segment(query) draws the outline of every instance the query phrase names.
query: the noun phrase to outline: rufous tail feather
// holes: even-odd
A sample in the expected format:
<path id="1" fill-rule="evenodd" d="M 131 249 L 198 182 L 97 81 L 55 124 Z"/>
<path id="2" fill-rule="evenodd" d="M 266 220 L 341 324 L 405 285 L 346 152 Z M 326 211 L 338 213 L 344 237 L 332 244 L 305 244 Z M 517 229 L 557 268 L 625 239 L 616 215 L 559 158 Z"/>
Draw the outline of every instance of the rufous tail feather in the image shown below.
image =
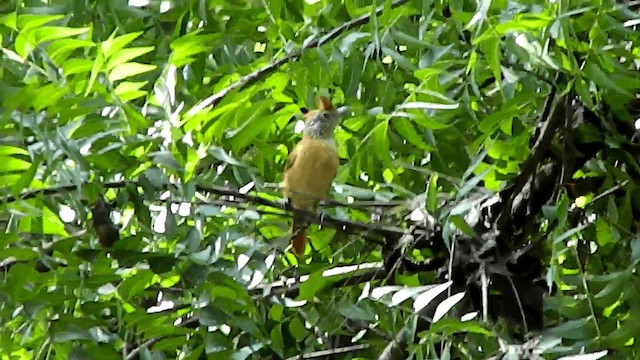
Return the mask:
<path id="1" fill-rule="evenodd" d="M 304 226 L 301 226 L 301 221 L 294 218 L 292 228 L 292 240 L 293 250 L 296 255 L 300 255 L 303 254 L 307 241 L 306 230 Z"/>

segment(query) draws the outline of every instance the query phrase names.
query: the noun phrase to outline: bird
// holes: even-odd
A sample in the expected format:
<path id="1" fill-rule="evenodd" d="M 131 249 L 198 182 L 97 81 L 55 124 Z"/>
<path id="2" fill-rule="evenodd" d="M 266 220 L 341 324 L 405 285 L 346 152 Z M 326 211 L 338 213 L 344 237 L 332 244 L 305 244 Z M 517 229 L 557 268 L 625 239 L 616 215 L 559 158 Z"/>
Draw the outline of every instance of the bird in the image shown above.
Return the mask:
<path id="1" fill-rule="evenodd" d="M 308 211 L 314 211 L 320 202 L 328 198 L 332 183 L 336 175 L 340 163 L 337 149 L 334 138 L 334 132 L 342 117 L 351 111 L 349 106 L 343 106 L 336 109 L 329 99 L 324 96 L 317 96 L 317 109 L 308 111 L 304 116 L 305 122 L 303 137 L 295 146 L 289 155 L 284 169 L 283 192 L 285 198 L 292 207 Z M 295 254 L 299 256 L 303 253 L 307 242 L 305 219 L 299 215 L 294 214 L 292 228 L 292 247 Z"/>

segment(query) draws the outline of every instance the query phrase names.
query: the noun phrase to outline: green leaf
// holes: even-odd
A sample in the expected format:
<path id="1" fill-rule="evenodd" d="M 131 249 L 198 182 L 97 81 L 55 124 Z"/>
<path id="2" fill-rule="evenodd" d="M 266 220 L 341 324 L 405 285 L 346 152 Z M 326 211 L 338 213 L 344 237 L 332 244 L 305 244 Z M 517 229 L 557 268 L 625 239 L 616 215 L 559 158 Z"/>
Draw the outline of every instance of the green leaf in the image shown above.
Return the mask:
<path id="1" fill-rule="evenodd" d="M 420 136 L 412 125 L 410 121 L 406 119 L 397 117 L 398 118 L 394 118 L 392 122 L 393 126 L 404 139 L 413 145 L 419 148 L 427 151 L 433 149 L 424 142 L 422 137 Z"/>
<path id="2" fill-rule="evenodd" d="M 362 321 L 371 322 L 376 320 L 376 314 L 372 310 L 367 304 L 366 302 L 362 302 L 358 304 L 346 304 L 341 307 L 339 311 L 345 318 L 357 321 Z"/>
<path id="3" fill-rule="evenodd" d="M 39 254 L 31 249 L 23 248 L 8 248 L 6 249 L 0 249 L 0 258 L 7 259 L 13 257 L 17 261 L 26 261 L 38 258 Z"/>
<path id="4" fill-rule="evenodd" d="M 60 39 L 68 38 L 74 36 L 87 33 L 91 29 L 87 28 L 74 28 L 55 26 L 44 26 L 36 29 L 36 44 L 53 40 Z"/>
<path id="5" fill-rule="evenodd" d="M 585 74 L 586 78 L 594 82 L 599 86 L 605 89 L 609 89 L 625 95 L 629 97 L 633 97 L 633 94 L 630 93 L 625 89 L 619 86 L 606 74 L 597 65 L 592 62 L 587 62 L 584 67 L 583 72 Z"/>
<path id="6" fill-rule="evenodd" d="M 52 61 L 60 66 L 65 66 L 67 62 L 65 62 L 70 54 L 77 49 L 94 47 L 96 45 L 91 41 L 87 40 L 75 39 L 62 39 L 52 43 L 47 47 L 47 51 Z M 91 63 L 90 59 L 80 59 L 74 58 L 70 60 L 78 61 L 82 60 Z"/>
<path id="7" fill-rule="evenodd" d="M 446 318 L 432 324 L 430 330 L 433 331 L 444 334 L 446 336 L 450 336 L 457 333 L 465 333 L 478 334 L 488 336 L 492 336 L 492 332 L 486 329 L 476 321 L 462 321 L 458 319 L 452 318 Z"/>
<path id="8" fill-rule="evenodd" d="M 154 284 L 157 283 L 157 277 L 152 271 L 148 270 L 138 270 L 137 273 L 132 276 L 125 278 L 120 284 L 118 288 L 119 293 L 123 299 L 129 301 L 134 297 L 142 293 L 145 289 Z"/>
<path id="9" fill-rule="evenodd" d="M 0 23 L 4 25 L 12 30 L 16 31 L 18 30 L 17 19 L 17 13 L 15 12 L 11 12 L 11 13 L 0 15 Z"/>
<path id="10" fill-rule="evenodd" d="M 571 237 L 586 228 L 586 226 L 583 226 L 585 225 L 573 228 L 566 231 L 561 235 L 556 238 L 555 238 L 553 243 L 556 244 L 561 242 Z"/>
<path id="11" fill-rule="evenodd" d="M 199 35 L 200 30 L 198 30 L 183 36 L 172 41 L 170 45 L 172 51 L 169 62 L 178 67 L 185 65 L 194 61 L 195 59 L 193 56 L 198 54 L 211 52 L 214 43 L 218 38 L 218 36 L 213 34 Z"/>
<path id="12" fill-rule="evenodd" d="M 109 81 L 114 82 L 141 74 L 147 72 L 155 70 L 157 67 L 154 65 L 150 65 L 133 62 L 129 63 L 126 63 L 115 66 L 109 73 Z"/>
<path id="13" fill-rule="evenodd" d="M 42 157 L 37 157 L 31 164 L 28 170 L 24 172 L 12 187 L 11 191 L 15 198 L 21 193 L 23 189 L 28 188 L 31 184 L 34 178 L 37 171 L 42 163 Z"/>
<path id="14" fill-rule="evenodd" d="M 420 40 L 415 37 L 410 35 L 395 28 L 392 28 L 391 35 L 396 42 L 396 43 L 405 45 L 409 48 L 416 49 L 421 49 L 428 48 L 430 45 L 425 42 Z"/>
<path id="15" fill-rule="evenodd" d="M 470 191 L 476 188 L 480 181 L 482 181 L 492 168 L 493 167 L 489 167 L 477 175 L 465 182 L 456 194 L 456 199 L 460 199 L 464 197 Z"/>
<path id="16" fill-rule="evenodd" d="M 390 57 L 394 61 L 402 68 L 408 71 L 414 71 L 418 70 L 417 66 L 412 63 L 408 58 L 393 50 L 384 46 L 382 49 L 383 54 Z"/>
<path id="17" fill-rule="evenodd" d="M 616 234 L 610 226 L 608 222 L 602 218 L 599 217 L 596 221 L 596 238 L 598 245 L 602 246 L 606 246 L 608 244 L 612 243 L 617 242 L 618 238 L 614 238 L 614 234 Z"/>
<path id="18" fill-rule="evenodd" d="M 284 351 L 285 347 L 282 332 L 282 325 L 277 325 L 271 330 L 270 337 L 271 343 L 271 347 L 280 357 L 284 357 Z"/>
<path id="19" fill-rule="evenodd" d="M 106 59 L 110 58 L 113 54 L 122 49 L 126 46 L 132 42 L 141 35 L 144 33 L 142 32 L 136 32 L 128 33 L 118 37 L 115 36 L 117 32 L 113 32 L 111 36 L 105 41 L 101 45 L 101 49 L 103 54 Z"/>
<path id="20" fill-rule="evenodd" d="M 488 63 L 493 75 L 497 82 L 499 87 L 501 88 L 502 78 L 501 64 L 500 53 L 500 39 L 495 37 L 489 37 L 481 44 Z"/>
<path id="21" fill-rule="evenodd" d="M 23 160 L 10 156 L 0 156 L 0 173 L 16 171 L 23 171 L 29 169 L 31 165 L 31 163 L 27 161 Z"/>
<path id="22" fill-rule="evenodd" d="M 136 191 L 130 191 L 131 195 L 130 197 L 133 203 L 136 216 L 138 219 L 144 230 L 151 230 L 151 217 L 150 212 L 147 206 L 143 203 L 141 198 Z"/>
<path id="23" fill-rule="evenodd" d="M 307 335 L 308 332 L 304 326 L 304 325 L 298 316 L 294 316 L 292 320 L 289 323 L 289 331 L 294 338 L 295 338 L 299 341 L 303 340 Z"/>
<path id="24" fill-rule="evenodd" d="M 300 289 L 298 299 L 312 301 L 318 292 L 330 284 L 330 283 L 326 277 L 322 276 L 322 271 L 318 271 L 311 274 L 307 280 L 300 285 Z"/>
<path id="25" fill-rule="evenodd" d="M 89 95 L 89 94 L 93 89 L 94 84 L 104 64 L 104 58 L 102 53 L 99 50 L 98 53 L 92 64 L 91 72 L 89 80 L 87 84 L 87 87 L 84 94 L 85 97 Z"/>
<path id="26" fill-rule="evenodd" d="M 476 237 L 476 235 L 472 228 L 467 223 L 461 215 L 453 215 L 448 218 L 448 219 L 455 227 L 461 231 L 467 236 L 472 237 Z"/>
<path id="27" fill-rule="evenodd" d="M 273 105 L 276 102 L 272 100 L 265 100 L 250 107 L 247 112 L 248 116 L 238 128 L 227 131 L 226 137 L 231 139 L 234 149 L 237 151 L 245 147 L 255 140 L 257 136 L 265 132 L 274 123 L 274 119 L 279 117 L 290 118 L 295 110 L 296 106 L 290 105 L 282 109 L 275 115 L 264 115 Z"/>
<path id="28" fill-rule="evenodd" d="M 64 15 L 38 15 L 26 14 L 22 14 L 17 17 L 17 29 L 23 30 L 28 30 L 34 28 L 38 28 L 47 23 L 62 19 L 64 18 Z"/>
<path id="29" fill-rule="evenodd" d="M 20 147 L 8 145 L 0 145 L 0 155 L 29 155 L 28 151 Z"/>
<path id="30" fill-rule="evenodd" d="M 568 339 L 581 339 L 592 338 L 597 335 L 595 330 L 592 325 L 592 320 L 587 318 L 581 318 L 583 319 L 571 320 L 567 321 L 564 323 L 548 330 L 550 335 L 557 336 Z"/>
<path id="31" fill-rule="evenodd" d="M 438 189 L 437 184 L 439 176 L 436 174 L 431 175 L 427 186 L 427 190 L 426 203 L 427 211 L 431 214 L 436 214 L 438 207 Z"/>
<path id="32" fill-rule="evenodd" d="M 125 81 L 118 84 L 114 90 L 114 94 L 119 97 L 123 101 L 130 101 L 147 95 L 149 93 L 144 90 L 139 90 L 148 84 L 148 81 L 136 82 L 131 82 Z"/>
<path id="33" fill-rule="evenodd" d="M 182 165 L 176 160 L 174 155 L 171 152 L 165 151 L 154 152 L 148 155 L 153 159 L 153 162 L 164 166 L 170 169 L 177 170 L 182 170 Z"/>
<path id="34" fill-rule="evenodd" d="M 372 130 L 374 143 L 377 150 L 378 157 L 381 161 L 381 167 L 384 167 L 391 163 L 390 150 L 390 144 L 388 134 L 389 120 L 383 120 Z"/>
<path id="35" fill-rule="evenodd" d="M 240 167 L 247 167 L 248 165 L 238 160 L 227 153 L 223 148 L 216 146 L 210 146 L 208 149 L 208 153 L 212 155 L 215 158 L 227 164 Z"/>
<path id="36" fill-rule="evenodd" d="M 92 70 L 94 66 L 94 61 L 87 59 L 68 59 L 62 66 L 63 74 L 66 76 L 82 73 L 93 71 Z"/>
<path id="37" fill-rule="evenodd" d="M 62 87 L 57 84 L 53 83 L 38 89 L 37 94 L 32 100 L 32 105 L 36 111 L 41 111 L 48 107 L 53 105 L 60 101 L 64 96 L 68 94 L 69 90 L 67 87 Z"/>
<path id="38" fill-rule="evenodd" d="M 114 69 L 116 66 L 127 63 L 127 62 L 150 52 L 156 48 L 153 46 L 147 46 L 145 47 L 140 47 L 123 49 L 116 52 L 110 57 L 107 63 L 106 68 L 107 71 Z"/>
<path id="39" fill-rule="evenodd" d="M 63 224 L 57 214 L 53 213 L 48 207 L 42 205 L 41 201 L 35 200 L 28 200 L 28 203 L 37 205 L 38 207 L 32 210 L 38 214 L 35 215 L 25 216 L 20 219 L 18 226 L 19 230 L 30 233 L 45 234 L 52 235 L 69 236 Z"/>

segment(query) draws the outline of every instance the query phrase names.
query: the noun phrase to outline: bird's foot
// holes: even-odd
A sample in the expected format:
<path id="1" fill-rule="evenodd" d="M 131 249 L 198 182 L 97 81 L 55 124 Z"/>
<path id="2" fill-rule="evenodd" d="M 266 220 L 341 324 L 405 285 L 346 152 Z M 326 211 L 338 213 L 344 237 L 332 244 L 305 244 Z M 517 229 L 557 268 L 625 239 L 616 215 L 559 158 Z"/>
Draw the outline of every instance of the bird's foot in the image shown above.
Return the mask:
<path id="1" fill-rule="evenodd" d="M 286 197 L 280 201 L 280 206 L 285 210 L 291 210 L 292 207 L 290 198 Z"/>
<path id="2" fill-rule="evenodd" d="M 322 225 L 327 217 L 328 217 L 328 215 L 324 209 L 319 211 L 319 215 L 320 225 Z"/>

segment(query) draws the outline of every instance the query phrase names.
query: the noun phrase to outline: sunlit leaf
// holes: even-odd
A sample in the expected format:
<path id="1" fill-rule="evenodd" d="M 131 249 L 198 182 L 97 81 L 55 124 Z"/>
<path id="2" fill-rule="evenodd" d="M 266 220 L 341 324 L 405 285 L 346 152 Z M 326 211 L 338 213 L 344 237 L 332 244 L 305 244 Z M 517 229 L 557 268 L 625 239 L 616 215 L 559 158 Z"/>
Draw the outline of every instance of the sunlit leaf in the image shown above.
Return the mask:
<path id="1" fill-rule="evenodd" d="M 451 280 L 447 282 L 442 284 L 435 285 L 430 287 L 425 291 L 416 297 L 413 304 L 413 309 L 415 312 L 419 312 L 423 309 L 440 294 L 448 289 L 452 284 Z"/>
<path id="2" fill-rule="evenodd" d="M 465 296 L 465 292 L 461 292 L 447 298 L 438 305 L 435 311 L 433 318 L 433 323 L 437 322 L 445 316 L 449 311 L 452 308 Z"/>
<path id="3" fill-rule="evenodd" d="M 132 62 L 118 65 L 113 68 L 109 74 L 109 81 L 114 82 L 124 79 L 132 77 L 143 73 L 151 71 L 156 69 L 156 65 L 150 65 Z"/>
<path id="4" fill-rule="evenodd" d="M 127 33 L 121 36 L 116 36 L 116 32 L 113 32 L 110 37 L 101 44 L 101 48 L 105 58 L 110 58 L 113 54 L 122 49 L 126 46 L 132 42 L 142 34 L 142 32 L 137 32 Z"/>
<path id="5" fill-rule="evenodd" d="M 141 56 L 154 50 L 154 46 L 143 47 L 131 48 L 123 49 L 116 52 L 110 57 L 106 65 L 106 69 L 107 71 L 111 70 L 117 66 L 125 63 L 136 58 Z"/>
<path id="6" fill-rule="evenodd" d="M 45 26 L 37 29 L 36 32 L 36 44 L 43 42 L 59 39 L 62 39 L 86 33 L 91 29 L 87 28 L 75 28 L 55 26 Z"/>

